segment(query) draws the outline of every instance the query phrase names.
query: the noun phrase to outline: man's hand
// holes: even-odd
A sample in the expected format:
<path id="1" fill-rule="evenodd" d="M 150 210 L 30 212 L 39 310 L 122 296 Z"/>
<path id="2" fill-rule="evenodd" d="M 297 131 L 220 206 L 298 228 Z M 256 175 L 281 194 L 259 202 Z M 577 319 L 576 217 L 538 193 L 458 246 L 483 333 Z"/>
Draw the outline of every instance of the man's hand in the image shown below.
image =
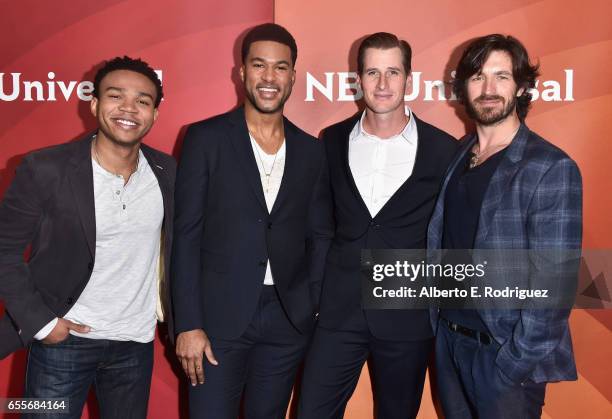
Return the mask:
<path id="1" fill-rule="evenodd" d="M 68 337 L 70 330 L 80 333 L 87 333 L 90 331 L 90 327 L 85 325 L 78 324 L 62 318 L 58 318 L 58 322 L 53 329 L 46 338 L 41 341 L 45 344 L 55 344 L 60 342 L 64 340 Z"/>
<path id="2" fill-rule="evenodd" d="M 180 333 L 177 338 L 176 345 L 176 354 L 182 365 L 183 369 L 194 387 L 197 383 L 204 384 L 203 354 L 205 354 L 209 362 L 216 366 L 218 363 L 214 356 L 210 342 L 205 332 L 201 329 L 197 329 Z"/>

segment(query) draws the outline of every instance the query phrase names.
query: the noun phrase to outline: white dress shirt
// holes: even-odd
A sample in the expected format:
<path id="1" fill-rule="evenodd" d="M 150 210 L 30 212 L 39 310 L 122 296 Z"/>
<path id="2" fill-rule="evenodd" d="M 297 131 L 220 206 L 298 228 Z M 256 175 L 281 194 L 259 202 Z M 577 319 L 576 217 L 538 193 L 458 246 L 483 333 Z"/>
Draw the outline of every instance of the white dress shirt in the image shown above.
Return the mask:
<path id="1" fill-rule="evenodd" d="M 372 217 L 375 217 L 391 197 L 411 175 L 414 167 L 418 141 L 418 137 L 416 123 L 410 110 L 406 107 L 409 120 L 402 132 L 395 136 L 387 139 L 382 139 L 365 131 L 363 124 L 365 111 L 349 135 L 349 166 L 358 190 Z"/>
<path id="2" fill-rule="evenodd" d="M 266 204 L 269 214 L 272 209 L 280 188 L 284 171 L 286 152 L 286 148 L 284 139 L 277 153 L 272 155 L 265 153 L 253 137 L 249 134 L 254 155 L 259 171 Z M 274 285 L 270 264 L 268 259 L 264 281 L 264 285 Z"/>

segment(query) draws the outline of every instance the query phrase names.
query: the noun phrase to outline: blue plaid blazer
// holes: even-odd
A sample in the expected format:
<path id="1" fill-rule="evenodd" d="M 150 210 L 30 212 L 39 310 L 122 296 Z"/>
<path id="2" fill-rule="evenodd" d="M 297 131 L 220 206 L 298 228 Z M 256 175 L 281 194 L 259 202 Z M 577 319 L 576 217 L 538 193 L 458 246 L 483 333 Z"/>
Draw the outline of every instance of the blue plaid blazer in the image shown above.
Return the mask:
<path id="1" fill-rule="evenodd" d="M 524 249 L 537 250 L 580 249 L 582 238 L 582 179 L 576 163 L 564 152 L 540 137 L 522 124 L 508 148 L 491 180 L 483 200 L 474 245 L 474 249 Z M 569 310 L 482 310 L 478 311 L 494 338 L 501 346 L 496 359 L 497 366 L 510 378 L 517 382 L 524 382 L 527 378 L 537 382 L 572 380 L 577 378 L 568 321 Z M 477 141 L 477 136 L 472 133 L 461 140 L 462 144 L 448 170 L 428 228 L 428 249 L 440 249 L 442 241 L 446 188 L 452 173 L 456 170 L 458 163 Z"/>

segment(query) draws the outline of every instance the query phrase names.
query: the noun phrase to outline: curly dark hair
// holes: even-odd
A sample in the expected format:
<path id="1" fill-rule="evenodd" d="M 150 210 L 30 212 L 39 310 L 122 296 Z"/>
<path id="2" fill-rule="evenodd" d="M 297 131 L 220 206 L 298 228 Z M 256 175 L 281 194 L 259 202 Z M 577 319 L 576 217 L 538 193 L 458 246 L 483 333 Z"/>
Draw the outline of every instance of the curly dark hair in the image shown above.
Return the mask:
<path id="1" fill-rule="evenodd" d="M 464 51 L 458 64 L 452 84 L 453 91 L 459 101 L 465 104 L 466 96 L 466 82 L 472 76 L 480 72 L 484 64 L 492 51 L 503 51 L 509 54 L 512 60 L 513 72 L 513 77 L 517 85 L 517 89 L 524 89 L 523 93 L 516 100 L 516 110 L 519 118 L 522 122 L 527 115 L 531 102 L 532 96 L 528 89 L 534 88 L 536 79 L 539 75 L 539 64 L 531 64 L 527 51 L 521 42 L 516 38 L 499 34 L 490 34 L 476 39 L 469 44 Z"/>
<path id="2" fill-rule="evenodd" d="M 155 86 L 157 94 L 154 103 L 154 108 L 158 107 L 163 97 L 163 90 L 161 82 L 154 70 L 150 67 L 148 63 L 140 59 L 134 59 L 127 56 L 122 57 L 117 57 L 105 62 L 103 66 L 99 69 L 94 78 L 94 88 L 93 93 L 94 97 L 99 98 L 99 87 L 102 80 L 105 76 L 111 72 L 119 70 L 127 70 L 139 73 L 150 79 Z"/>

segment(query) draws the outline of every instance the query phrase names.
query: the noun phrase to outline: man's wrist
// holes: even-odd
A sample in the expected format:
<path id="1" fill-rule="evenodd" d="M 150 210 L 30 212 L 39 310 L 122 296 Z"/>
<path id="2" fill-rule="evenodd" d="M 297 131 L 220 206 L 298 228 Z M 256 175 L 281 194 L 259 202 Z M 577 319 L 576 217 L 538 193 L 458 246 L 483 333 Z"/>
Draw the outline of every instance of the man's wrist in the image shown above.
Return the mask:
<path id="1" fill-rule="evenodd" d="M 51 332 L 55 327 L 57 324 L 59 320 L 60 319 L 56 317 L 48 323 L 34 335 L 34 339 L 39 340 L 44 340 Z"/>

